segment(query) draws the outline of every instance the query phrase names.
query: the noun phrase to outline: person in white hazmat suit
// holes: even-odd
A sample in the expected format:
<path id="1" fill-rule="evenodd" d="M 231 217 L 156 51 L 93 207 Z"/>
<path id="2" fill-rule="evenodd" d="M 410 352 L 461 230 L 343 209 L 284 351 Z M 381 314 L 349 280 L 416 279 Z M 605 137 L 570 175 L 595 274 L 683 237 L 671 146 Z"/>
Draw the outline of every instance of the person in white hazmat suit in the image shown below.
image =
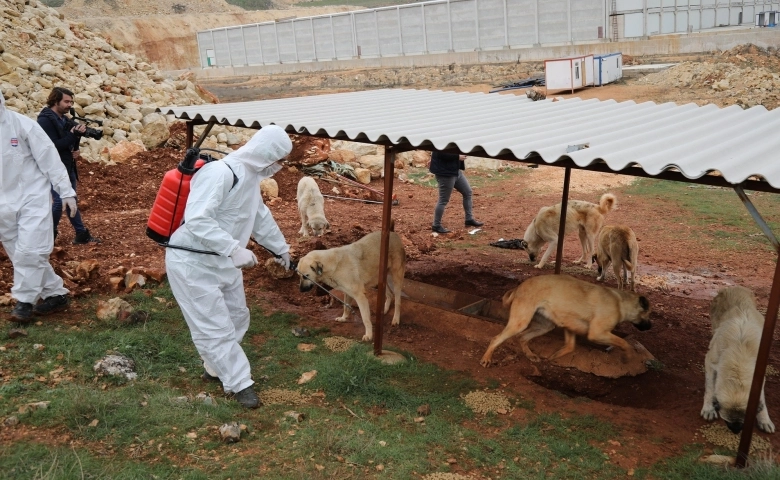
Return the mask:
<path id="1" fill-rule="evenodd" d="M 184 214 L 184 222 L 171 236 L 169 244 L 181 247 L 216 252 L 218 256 L 171 248 L 167 248 L 165 261 L 169 283 L 190 330 L 192 339 L 204 363 L 204 380 L 221 380 L 225 393 L 234 393 L 234 397 L 243 407 L 254 408 L 261 404 L 253 389 L 249 362 L 240 344 L 249 326 L 250 314 L 246 302 L 241 269 L 257 265 L 257 257 L 246 247 L 251 235 L 262 246 L 278 256 L 274 259 L 286 269 L 290 268 L 289 246 L 261 196 L 259 182 L 274 175 L 282 167 L 278 162 L 292 151 L 292 141 L 281 127 L 270 125 L 261 129 L 243 146 L 220 161 L 207 163 L 193 176 Z"/>
<path id="2" fill-rule="evenodd" d="M 65 309 L 69 302 L 69 292 L 64 286 L 63 281 L 54 271 L 48 260 L 54 245 L 50 185 L 62 197 L 63 205 L 69 207 L 72 216 L 76 211 L 76 194 L 72 187 L 66 170 L 53 143 L 35 120 L 7 109 L 4 97 L 0 91 L 0 241 L 13 266 L 14 278 L 11 294 L 17 302 L 10 316 L 20 323 L 29 323 L 34 315 L 44 315 Z"/>

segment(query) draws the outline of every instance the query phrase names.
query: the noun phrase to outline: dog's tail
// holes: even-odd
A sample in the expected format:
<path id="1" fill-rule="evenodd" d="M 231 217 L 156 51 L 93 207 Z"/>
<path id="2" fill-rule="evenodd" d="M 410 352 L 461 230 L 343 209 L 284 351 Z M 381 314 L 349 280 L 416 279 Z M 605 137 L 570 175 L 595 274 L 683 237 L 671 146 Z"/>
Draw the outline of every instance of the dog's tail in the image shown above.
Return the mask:
<path id="1" fill-rule="evenodd" d="M 623 247 L 623 251 L 621 254 L 621 260 L 626 269 L 626 270 L 633 270 L 633 265 L 631 261 L 632 257 L 632 253 L 630 243 L 626 242 Z"/>
<path id="2" fill-rule="evenodd" d="M 505 293 L 502 298 L 502 302 L 503 306 L 507 307 L 510 306 L 514 298 L 517 288 L 513 288 L 513 289 Z"/>
<path id="3" fill-rule="evenodd" d="M 601 196 L 598 209 L 601 214 L 604 215 L 610 211 L 615 207 L 617 201 L 615 195 L 610 193 L 606 193 Z"/>

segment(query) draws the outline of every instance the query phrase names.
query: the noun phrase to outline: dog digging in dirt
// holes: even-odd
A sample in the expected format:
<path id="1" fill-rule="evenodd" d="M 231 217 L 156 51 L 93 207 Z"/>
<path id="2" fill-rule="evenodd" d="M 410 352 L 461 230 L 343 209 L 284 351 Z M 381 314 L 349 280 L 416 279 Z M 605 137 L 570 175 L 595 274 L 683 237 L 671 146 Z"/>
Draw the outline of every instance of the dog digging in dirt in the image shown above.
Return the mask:
<path id="1" fill-rule="evenodd" d="M 630 290 L 636 291 L 635 278 L 638 259 L 638 242 L 635 234 L 630 227 L 623 225 L 609 225 L 602 228 L 598 236 L 596 252 L 593 256 L 593 260 L 598 266 L 598 281 L 602 281 L 606 278 L 607 270 L 611 262 L 617 281 L 618 289 L 622 289 L 627 283 L 627 272 L 630 272 Z"/>
<path id="2" fill-rule="evenodd" d="M 351 298 L 356 300 L 365 328 L 365 333 L 361 340 L 370 342 L 373 338 L 373 334 L 367 289 L 377 287 L 379 274 L 381 231 L 375 231 L 351 244 L 326 250 L 313 250 L 299 260 L 297 268 L 300 279 L 299 288 L 301 292 L 309 291 L 314 285 L 314 281 L 345 293 L 345 304 L 342 316 L 338 317 L 336 321 L 345 322 L 349 320 Z M 387 313 L 394 295 L 395 304 L 392 325 L 400 325 L 400 306 L 406 262 L 405 252 L 400 237 L 394 232 L 390 232 L 389 239 L 386 300 L 383 313 Z"/>
<path id="3" fill-rule="evenodd" d="M 605 215 L 616 205 L 616 197 L 610 193 L 605 193 L 601 197 L 598 205 L 593 203 L 579 200 L 568 201 L 565 228 L 566 234 L 577 230 L 582 248 L 582 256 L 573 263 L 585 262 L 586 268 L 590 268 L 597 235 L 603 224 Z M 552 206 L 542 207 L 534 219 L 527 228 L 521 243 L 521 248 L 527 251 L 531 262 L 535 260 L 541 249 L 545 244 L 549 244 L 540 261 L 534 268 L 542 268 L 553 251 L 557 250 L 561 203 Z"/>
<path id="4" fill-rule="evenodd" d="M 297 202 L 302 224 L 299 233 L 304 237 L 309 237 L 308 228 L 310 228 L 315 236 L 321 236 L 330 226 L 325 217 L 324 212 L 324 199 L 315 180 L 310 177 L 304 176 L 299 180 L 297 188 Z"/>
<path id="5" fill-rule="evenodd" d="M 618 323 L 625 321 L 631 322 L 638 329 L 643 331 L 651 328 L 650 315 L 651 311 L 649 301 L 636 293 L 597 285 L 566 275 L 543 275 L 529 278 L 503 296 L 503 306 L 510 307 L 508 323 L 502 332 L 492 339 L 480 362 L 483 367 L 489 367 L 494 350 L 509 338 L 521 334 L 519 341 L 524 354 L 533 362 L 540 362 L 540 357 L 531 351 L 528 345 L 529 341 L 552 330 L 557 326 L 564 328 L 565 345 L 548 359 L 553 360 L 574 351 L 576 335 L 582 335 L 592 342 L 620 348 L 622 352 L 622 361 L 627 362 L 636 354 L 632 346 L 623 339 L 611 333 Z"/>
<path id="6" fill-rule="evenodd" d="M 713 300 L 710 310 L 713 334 L 705 360 L 705 392 L 701 416 L 710 421 L 720 416 L 733 433 L 738 433 L 742 430 L 755 367 L 760 340 L 763 329 L 764 318 L 756 308 L 754 295 L 749 289 L 739 286 L 723 288 Z M 756 417 L 758 429 L 768 433 L 774 433 L 775 427 L 769 416 L 765 401 L 763 384 Z"/>

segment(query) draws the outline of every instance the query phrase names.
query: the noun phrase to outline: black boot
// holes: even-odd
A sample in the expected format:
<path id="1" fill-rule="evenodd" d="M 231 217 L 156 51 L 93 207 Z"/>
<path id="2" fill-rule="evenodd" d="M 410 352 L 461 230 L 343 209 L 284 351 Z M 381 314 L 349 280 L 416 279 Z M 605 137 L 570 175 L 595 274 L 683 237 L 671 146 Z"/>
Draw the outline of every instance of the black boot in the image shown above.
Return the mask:
<path id="1" fill-rule="evenodd" d="M 16 322 L 25 324 L 32 321 L 33 313 L 33 306 L 31 303 L 21 302 L 17 302 L 14 308 L 11 312 L 11 316 Z"/>
<path id="2" fill-rule="evenodd" d="M 262 405 L 257 395 L 253 390 L 252 386 L 249 386 L 234 395 L 235 400 L 239 403 L 246 408 L 256 408 Z"/>
<path id="3" fill-rule="evenodd" d="M 80 245 L 92 243 L 101 243 L 101 239 L 96 237 L 92 237 L 88 229 L 83 232 L 77 232 L 75 238 L 72 243 L 72 244 L 76 245 Z"/>
<path id="4" fill-rule="evenodd" d="M 69 305 L 69 297 L 68 293 L 63 295 L 54 295 L 43 300 L 32 308 L 32 312 L 38 315 L 46 315 L 64 310 Z"/>

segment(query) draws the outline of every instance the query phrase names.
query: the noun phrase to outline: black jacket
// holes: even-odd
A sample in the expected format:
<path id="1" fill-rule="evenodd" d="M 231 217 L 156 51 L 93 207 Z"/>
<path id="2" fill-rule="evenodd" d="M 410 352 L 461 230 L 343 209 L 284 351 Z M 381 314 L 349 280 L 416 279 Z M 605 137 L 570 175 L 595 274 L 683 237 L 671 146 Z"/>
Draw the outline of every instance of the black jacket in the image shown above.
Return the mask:
<path id="1" fill-rule="evenodd" d="M 438 151 L 434 151 L 431 156 L 431 160 L 429 170 L 433 174 L 441 176 L 458 176 L 460 170 L 465 170 L 465 162 L 459 160 L 459 154 L 454 154 Z"/>
<path id="2" fill-rule="evenodd" d="M 44 107 L 37 117 L 37 121 L 55 145 L 62 161 L 70 175 L 77 176 L 77 172 L 75 162 L 72 155 L 72 151 L 79 149 L 79 136 L 63 128 L 60 118 L 55 112 L 48 107 Z"/>

